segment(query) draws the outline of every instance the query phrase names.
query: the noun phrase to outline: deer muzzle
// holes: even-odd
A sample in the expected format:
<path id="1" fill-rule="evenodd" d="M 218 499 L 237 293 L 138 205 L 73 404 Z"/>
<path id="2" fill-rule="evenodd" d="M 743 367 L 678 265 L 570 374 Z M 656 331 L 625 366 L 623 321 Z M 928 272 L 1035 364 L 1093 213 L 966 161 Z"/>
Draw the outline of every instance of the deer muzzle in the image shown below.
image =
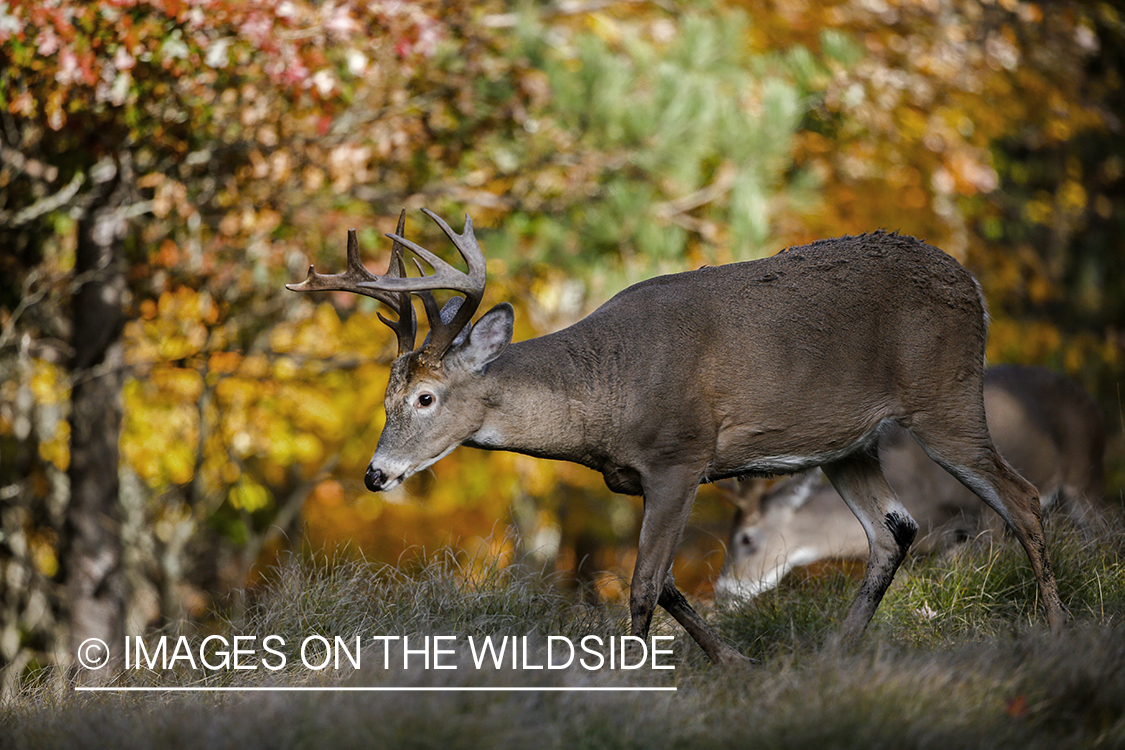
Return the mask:
<path id="1" fill-rule="evenodd" d="M 365 475 L 365 484 L 368 489 L 373 492 L 380 492 L 384 487 L 387 481 L 387 476 L 382 470 L 369 466 Z"/>

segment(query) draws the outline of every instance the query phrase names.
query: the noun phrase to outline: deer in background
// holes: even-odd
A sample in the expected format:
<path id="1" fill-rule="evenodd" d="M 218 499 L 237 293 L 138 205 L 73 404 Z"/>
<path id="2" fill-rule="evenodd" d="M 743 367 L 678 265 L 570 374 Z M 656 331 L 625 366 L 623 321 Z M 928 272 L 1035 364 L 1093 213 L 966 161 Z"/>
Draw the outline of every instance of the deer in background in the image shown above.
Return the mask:
<path id="1" fill-rule="evenodd" d="M 1109 510 L 1103 503 L 1105 435 L 1101 413 L 1094 399 L 1074 381 L 1046 368 L 1003 365 L 985 371 L 984 402 L 990 434 L 1001 455 L 1038 489 L 1043 508 L 1064 510 L 1079 524 L 1092 524 Z M 737 507 L 723 570 L 716 584 L 716 595 L 750 598 L 776 586 L 791 569 L 826 559 L 860 559 L 868 553 L 866 534 L 837 493 L 816 470 L 793 476 L 768 489 L 760 482 L 747 482 L 727 495 Z M 896 495 L 919 524 L 921 535 L 915 546 L 926 552 L 935 552 L 994 529 L 1001 517 L 987 512 L 974 495 L 931 460 L 905 430 L 892 426 L 879 438 L 878 449 L 883 472 Z"/>
<path id="2" fill-rule="evenodd" d="M 612 491 L 643 496 L 643 517 L 629 600 L 632 635 L 645 638 L 658 603 L 678 621 L 716 664 L 745 661 L 697 614 L 677 588 L 669 571 L 699 484 L 738 476 L 797 472 L 820 466 L 863 524 L 871 548 L 865 577 L 841 629 L 848 641 L 862 634 L 918 529 L 884 478 L 873 446 L 886 425 L 897 424 L 910 431 L 930 456 L 1005 518 L 1027 553 L 1052 630 L 1062 629 L 1066 616 L 1048 558 L 1036 490 L 999 456 L 988 434 L 982 397 L 986 316 L 979 286 L 951 256 L 916 239 L 883 232 L 821 241 L 758 260 L 657 277 L 626 288 L 584 319 L 560 331 L 512 344 L 514 308 L 502 302 L 471 323 L 485 291 L 485 261 L 467 216 L 461 235 L 426 209 L 469 266 L 466 274 L 404 237 L 401 216 L 387 275 L 370 274 L 360 262 L 354 230 L 348 235 L 348 270 L 334 275 L 310 274 L 294 291 L 340 290 L 372 296 L 396 312 L 397 320 L 384 319 L 399 341 L 385 396 L 386 422 L 364 479 L 371 492 L 390 490 L 462 445 L 576 462 L 599 471 Z M 430 325 L 430 336 L 415 349 L 416 322 L 411 295 L 419 295 Z M 407 247 L 434 270 L 419 277 L 408 276 L 402 256 Z M 432 293 L 437 288 L 461 292 L 439 310 Z"/>

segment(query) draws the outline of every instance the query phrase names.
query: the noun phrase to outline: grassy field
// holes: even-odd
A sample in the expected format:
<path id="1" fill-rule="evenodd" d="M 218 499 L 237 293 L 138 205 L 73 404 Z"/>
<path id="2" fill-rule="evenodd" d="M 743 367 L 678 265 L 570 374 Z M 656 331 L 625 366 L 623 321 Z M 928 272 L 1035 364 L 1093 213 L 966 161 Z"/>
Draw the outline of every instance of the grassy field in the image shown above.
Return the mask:
<path id="1" fill-rule="evenodd" d="M 672 636 L 659 660 L 675 669 L 531 669 L 477 665 L 467 639 L 528 637 L 528 665 L 545 664 L 547 636 L 577 644 L 587 635 L 607 639 L 627 633 L 624 607 L 581 607 L 540 576 L 495 562 L 471 565 L 441 552 L 409 571 L 357 561 L 289 559 L 274 571 L 269 583 L 212 634 L 232 638 L 237 634 L 256 636 L 252 670 L 189 668 L 183 658 L 168 669 L 129 670 L 113 684 L 133 687 L 440 688 L 677 688 L 674 692 L 603 691 L 447 692 L 77 692 L 49 673 L 0 706 L 0 748 L 336 748 L 340 747 L 497 748 L 727 747 L 753 744 L 771 748 L 1125 748 L 1125 539 L 1119 528 L 1092 533 L 1056 526 L 1051 530 L 1051 552 L 1073 623 L 1063 637 L 1052 638 L 1041 623 L 1033 580 L 1021 551 L 1008 541 L 907 564 L 890 590 L 862 645 L 848 653 L 826 646 L 857 584 L 843 573 L 776 590 L 747 605 L 708 608 L 707 615 L 731 643 L 761 663 L 741 670 L 713 669 L 677 624 L 658 616 L 655 633 Z M 312 669 L 301 662 L 295 647 L 314 633 L 363 647 L 358 669 L 345 656 L 340 668 Z M 422 654 L 424 637 L 446 636 L 439 653 Z M 276 657 L 261 648 L 266 634 L 285 641 Z M 403 669 L 402 636 L 410 636 L 409 669 Z M 323 652 L 312 648 L 310 661 L 317 667 Z M 394 636 L 399 641 L 373 641 L 372 636 Z M 197 645 L 206 633 L 185 639 Z"/>

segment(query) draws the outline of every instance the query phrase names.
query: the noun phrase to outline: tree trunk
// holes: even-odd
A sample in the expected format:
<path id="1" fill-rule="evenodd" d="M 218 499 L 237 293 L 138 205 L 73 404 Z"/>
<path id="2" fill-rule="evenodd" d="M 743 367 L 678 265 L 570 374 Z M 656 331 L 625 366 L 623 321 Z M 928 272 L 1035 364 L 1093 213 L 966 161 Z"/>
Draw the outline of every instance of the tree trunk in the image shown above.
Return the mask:
<path id="1" fill-rule="evenodd" d="M 72 300 L 73 338 L 70 463 L 68 471 L 71 497 L 65 521 L 63 562 L 70 635 L 69 657 L 78 659 L 80 680 L 99 682 L 109 678 L 123 655 L 126 587 L 122 564 L 121 513 L 119 498 L 119 438 L 122 415 L 121 392 L 124 378 L 123 331 L 126 282 L 119 246 L 119 226 L 114 198 L 119 180 L 116 174 L 98 186 L 98 194 L 78 226 L 75 268 L 76 284 Z M 88 640 L 98 638 L 108 647 L 107 665 L 97 669 L 90 668 L 102 658 Z"/>

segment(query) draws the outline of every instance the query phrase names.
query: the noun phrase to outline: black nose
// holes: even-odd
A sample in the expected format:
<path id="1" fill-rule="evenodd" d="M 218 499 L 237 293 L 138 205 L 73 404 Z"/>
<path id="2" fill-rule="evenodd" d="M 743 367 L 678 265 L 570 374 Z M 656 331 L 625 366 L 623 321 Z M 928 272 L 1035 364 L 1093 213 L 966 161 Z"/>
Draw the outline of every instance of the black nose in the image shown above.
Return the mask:
<path id="1" fill-rule="evenodd" d="M 372 467 L 368 467 L 365 476 L 365 484 L 368 489 L 373 492 L 377 492 L 381 491 L 386 478 L 384 474 L 381 470 Z"/>

